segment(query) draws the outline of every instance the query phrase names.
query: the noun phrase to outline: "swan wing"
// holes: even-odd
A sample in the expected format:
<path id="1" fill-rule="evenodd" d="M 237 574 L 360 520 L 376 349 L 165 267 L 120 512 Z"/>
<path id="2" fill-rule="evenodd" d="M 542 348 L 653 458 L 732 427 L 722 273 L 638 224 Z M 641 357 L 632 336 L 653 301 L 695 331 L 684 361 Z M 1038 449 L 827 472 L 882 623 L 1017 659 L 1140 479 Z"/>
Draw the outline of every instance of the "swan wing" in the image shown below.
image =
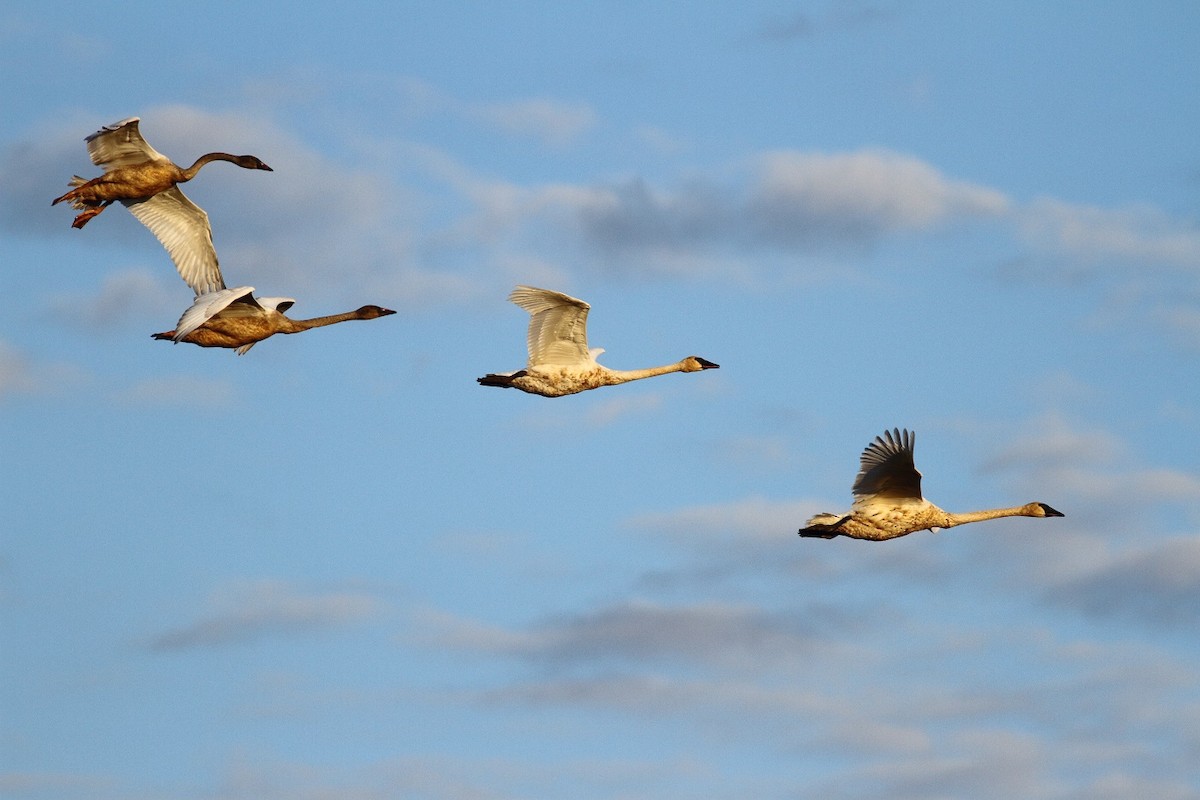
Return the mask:
<path id="1" fill-rule="evenodd" d="M 187 198 L 177 186 L 172 187 L 148 198 L 121 201 L 139 221 L 149 229 L 166 249 L 183 280 L 198 296 L 226 289 L 214 247 L 208 215 L 202 209 Z"/>
<path id="2" fill-rule="evenodd" d="M 233 288 L 224 288 L 197 296 L 193 304 L 181 316 L 176 326 L 174 340 L 179 341 L 203 325 L 219 313 L 225 310 L 235 303 L 247 306 L 247 313 L 253 309 L 262 310 L 252 295 L 254 287 L 245 286 Z"/>
<path id="3" fill-rule="evenodd" d="M 139 128 L 140 117 L 131 117 L 101 128 L 86 138 L 87 148 L 94 164 L 108 169 L 142 163 L 149 161 L 167 161 L 167 157 L 153 149 L 141 136 Z"/>
<path id="4" fill-rule="evenodd" d="M 260 297 L 255 300 L 261 308 L 268 310 L 273 310 L 281 313 L 286 311 L 292 307 L 296 302 L 294 298 L 274 297 Z"/>
<path id="5" fill-rule="evenodd" d="M 913 451 L 916 434 L 897 429 L 885 432 L 866 447 L 861 455 L 860 469 L 853 486 L 852 491 L 856 498 L 868 499 L 921 500 L 921 474 L 915 469 Z"/>
<path id="6" fill-rule="evenodd" d="M 529 356 L 528 366 L 552 365 L 572 365 L 588 363 L 592 360 L 587 344 L 586 323 L 590 306 L 586 302 L 559 292 L 527 286 L 517 286 L 509 296 L 509 300 L 528 312 L 531 316 L 527 337 L 527 344 Z"/>

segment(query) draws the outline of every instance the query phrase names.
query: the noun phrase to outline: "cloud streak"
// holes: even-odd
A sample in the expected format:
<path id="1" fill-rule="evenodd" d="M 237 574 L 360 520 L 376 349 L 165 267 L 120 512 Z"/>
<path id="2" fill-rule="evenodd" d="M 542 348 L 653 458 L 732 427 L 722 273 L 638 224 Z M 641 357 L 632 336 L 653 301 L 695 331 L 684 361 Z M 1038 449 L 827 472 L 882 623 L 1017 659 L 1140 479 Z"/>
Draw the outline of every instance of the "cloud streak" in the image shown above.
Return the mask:
<path id="1" fill-rule="evenodd" d="M 635 600 L 585 613 L 549 619 L 522 632 L 499 629 L 442 615 L 426 617 L 425 623 L 437 623 L 442 632 L 432 635 L 432 640 L 441 646 L 518 657 L 547 666 L 569 666 L 574 664 L 604 662 L 665 662 L 749 666 L 789 662 L 837 644 L 838 635 L 863 629 L 868 624 L 846 609 L 816 605 L 792 612 L 767 612 L 747 606 L 711 603 L 675 606 Z"/>
<path id="2" fill-rule="evenodd" d="M 258 641 L 268 637 L 334 629 L 363 622 L 381 611 L 381 602 L 368 595 L 344 592 L 306 593 L 286 583 L 272 580 L 260 580 L 230 586 L 214 594 L 209 600 L 210 612 L 192 623 L 160 633 L 149 640 L 150 650 L 165 652 L 248 643 Z"/>
<path id="3" fill-rule="evenodd" d="M 1200 535 L 1169 539 L 1109 557 L 1106 562 L 1049 590 L 1046 596 L 1053 603 L 1073 608 L 1088 616 L 1099 618 L 1116 618 L 1141 624 L 1170 628 L 1189 629 L 1200 623 Z"/>

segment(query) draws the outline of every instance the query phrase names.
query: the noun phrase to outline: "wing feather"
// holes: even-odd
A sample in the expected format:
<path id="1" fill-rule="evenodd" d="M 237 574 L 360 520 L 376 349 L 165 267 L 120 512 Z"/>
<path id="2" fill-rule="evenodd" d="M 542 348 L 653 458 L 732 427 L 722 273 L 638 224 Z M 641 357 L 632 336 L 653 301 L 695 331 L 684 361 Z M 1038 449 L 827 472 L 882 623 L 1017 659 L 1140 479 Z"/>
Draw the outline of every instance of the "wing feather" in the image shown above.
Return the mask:
<path id="1" fill-rule="evenodd" d="M 202 294 L 196 297 L 194 302 L 181 316 L 176 326 L 174 340 L 178 342 L 235 302 L 262 309 L 252 295 L 254 287 L 245 286 L 233 288 L 223 288 L 217 291 Z"/>
<path id="2" fill-rule="evenodd" d="M 264 309 L 273 310 L 282 313 L 291 308 L 296 302 L 294 298 L 276 297 L 260 297 L 256 299 L 257 304 Z"/>
<path id="3" fill-rule="evenodd" d="M 860 469 L 853 486 L 852 491 L 856 498 L 884 498 L 902 500 L 921 500 L 921 474 L 915 468 L 913 450 L 915 443 L 915 432 L 895 430 L 885 431 L 882 437 L 878 437 L 863 450 L 860 462 Z"/>
<path id="4" fill-rule="evenodd" d="M 208 214 L 187 198 L 177 186 L 172 187 L 148 198 L 121 201 L 139 221 L 151 231 L 166 249 L 182 278 L 197 296 L 226 289 L 213 243 Z"/>
<path id="5" fill-rule="evenodd" d="M 586 321 L 590 307 L 586 302 L 559 292 L 527 286 L 516 286 L 508 299 L 531 314 L 527 338 L 527 345 L 529 356 L 528 366 L 553 365 L 573 365 L 591 363 L 594 358 L 587 345 Z"/>
<path id="6" fill-rule="evenodd" d="M 155 150 L 143 139 L 139 129 L 140 117 L 131 117 L 103 127 L 86 138 L 87 147 L 93 163 L 108 169 L 142 163 L 152 160 L 168 161 L 164 155 Z"/>

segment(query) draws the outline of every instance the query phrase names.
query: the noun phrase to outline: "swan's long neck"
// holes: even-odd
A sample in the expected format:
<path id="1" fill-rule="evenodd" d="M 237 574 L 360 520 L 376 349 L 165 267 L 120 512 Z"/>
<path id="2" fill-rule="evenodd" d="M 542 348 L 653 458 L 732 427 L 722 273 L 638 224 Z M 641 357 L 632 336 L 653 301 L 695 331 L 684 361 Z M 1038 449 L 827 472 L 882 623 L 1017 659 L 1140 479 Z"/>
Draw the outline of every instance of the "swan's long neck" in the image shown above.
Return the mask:
<path id="1" fill-rule="evenodd" d="M 331 325 L 350 320 L 365 319 L 358 310 L 309 319 L 293 320 L 281 314 L 280 332 L 287 334 L 300 332 L 314 328 Z"/>
<path id="2" fill-rule="evenodd" d="M 227 153 L 219 152 L 213 152 L 202 155 L 198 158 L 193 165 L 185 169 L 181 170 L 185 180 L 191 180 L 203 166 L 214 161 L 227 161 L 233 163 L 237 163 L 238 157 Z"/>
<path id="3" fill-rule="evenodd" d="M 959 513 L 946 512 L 946 523 L 940 527 L 947 528 L 969 523 L 1005 517 L 1024 516 L 1041 516 L 1031 511 L 1028 506 L 1019 506 L 1017 507 L 1001 508 Z"/>
<path id="4" fill-rule="evenodd" d="M 618 384 L 665 374 L 683 371 L 683 361 L 671 364 L 636 370 L 619 370 L 605 369 L 605 373 L 612 384 Z"/>

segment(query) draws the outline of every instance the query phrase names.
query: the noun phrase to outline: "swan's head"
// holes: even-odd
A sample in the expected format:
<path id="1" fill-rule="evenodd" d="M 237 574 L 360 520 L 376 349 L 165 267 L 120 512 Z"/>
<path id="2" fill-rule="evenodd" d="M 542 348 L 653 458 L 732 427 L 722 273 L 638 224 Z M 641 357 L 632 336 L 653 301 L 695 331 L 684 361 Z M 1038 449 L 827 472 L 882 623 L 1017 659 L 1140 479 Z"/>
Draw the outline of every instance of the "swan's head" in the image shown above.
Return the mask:
<path id="1" fill-rule="evenodd" d="M 1028 516 L 1037 517 L 1064 517 L 1064 514 L 1044 503 L 1035 502 L 1028 504 L 1025 508 Z"/>
<path id="2" fill-rule="evenodd" d="M 387 309 L 376 305 L 367 305 L 357 309 L 355 313 L 358 319 L 374 319 L 385 316 L 395 314 L 394 310 Z"/>
<path id="3" fill-rule="evenodd" d="M 697 356 L 689 356 L 681 362 L 683 372 L 694 372 L 709 369 L 719 368 L 718 364 L 712 362 Z"/>
<path id="4" fill-rule="evenodd" d="M 266 171 L 274 171 L 269 166 L 256 156 L 249 155 L 235 156 L 235 163 L 242 168 L 250 169 L 254 169 Z"/>

